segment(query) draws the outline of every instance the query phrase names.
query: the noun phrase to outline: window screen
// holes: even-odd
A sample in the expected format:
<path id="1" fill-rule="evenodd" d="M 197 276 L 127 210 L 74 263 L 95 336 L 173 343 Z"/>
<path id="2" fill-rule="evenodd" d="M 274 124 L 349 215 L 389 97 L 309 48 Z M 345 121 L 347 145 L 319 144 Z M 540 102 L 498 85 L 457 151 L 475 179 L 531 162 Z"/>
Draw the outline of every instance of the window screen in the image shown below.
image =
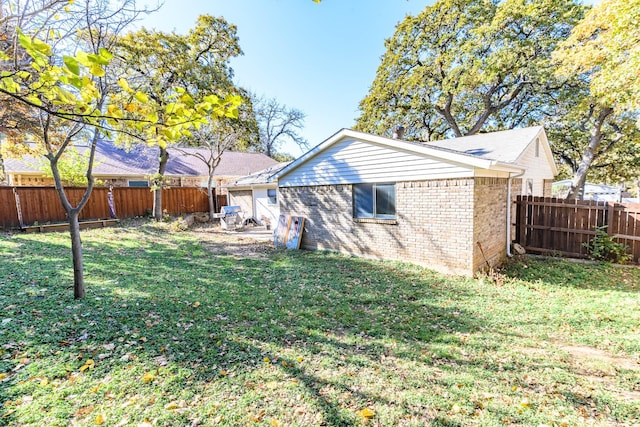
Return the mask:
<path id="1" fill-rule="evenodd" d="M 268 189 L 267 191 L 268 203 L 271 204 L 276 204 L 277 202 L 277 190 L 275 189 Z"/>
<path id="2" fill-rule="evenodd" d="M 353 202 L 354 210 L 353 214 L 354 218 L 374 218 L 391 219 L 395 218 L 395 184 L 359 184 L 353 186 Z"/>

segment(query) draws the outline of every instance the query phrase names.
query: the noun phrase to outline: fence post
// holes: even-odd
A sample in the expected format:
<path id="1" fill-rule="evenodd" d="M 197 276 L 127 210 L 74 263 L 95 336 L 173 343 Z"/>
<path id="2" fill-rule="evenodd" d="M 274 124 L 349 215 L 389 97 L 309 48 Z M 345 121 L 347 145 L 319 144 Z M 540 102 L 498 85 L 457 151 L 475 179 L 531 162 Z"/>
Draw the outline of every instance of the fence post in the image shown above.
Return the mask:
<path id="1" fill-rule="evenodd" d="M 606 227 L 605 229 L 608 235 L 611 235 L 609 226 L 611 225 L 613 221 L 614 209 L 614 203 L 612 202 L 607 202 L 607 213 L 606 217 L 603 222 Z"/>
<path id="2" fill-rule="evenodd" d="M 109 214 L 111 218 L 116 218 L 116 213 L 114 201 L 113 191 L 113 187 L 111 185 L 107 193 L 107 201 L 109 212 Z"/>
<path id="3" fill-rule="evenodd" d="M 524 203 L 523 196 L 519 194 L 516 198 L 516 229 L 517 243 L 523 245 L 525 241 L 525 229 L 524 206 L 523 208 Z"/>

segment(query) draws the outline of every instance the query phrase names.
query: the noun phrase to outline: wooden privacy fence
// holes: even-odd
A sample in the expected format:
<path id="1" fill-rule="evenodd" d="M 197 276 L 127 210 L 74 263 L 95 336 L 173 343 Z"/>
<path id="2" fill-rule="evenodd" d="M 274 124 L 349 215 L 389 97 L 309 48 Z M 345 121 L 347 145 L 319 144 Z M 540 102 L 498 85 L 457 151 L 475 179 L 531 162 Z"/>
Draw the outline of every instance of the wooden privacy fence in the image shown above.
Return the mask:
<path id="1" fill-rule="evenodd" d="M 3 229 L 18 228 L 24 225 L 31 225 L 37 222 L 41 224 L 66 221 L 66 214 L 62 206 L 55 188 L 51 187 L 0 187 L 0 225 Z M 169 215 L 181 215 L 196 212 L 208 212 L 208 197 L 205 189 L 189 187 L 176 187 L 163 190 L 162 197 L 162 205 Z M 144 215 L 153 208 L 153 193 L 147 188 L 116 187 L 112 189 L 113 203 L 115 210 L 115 218 L 129 218 Z M 103 219 L 112 217 L 109 210 L 108 197 L 109 190 L 105 188 L 94 188 L 87 204 L 80 213 L 80 220 L 88 220 Z M 74 187 L 65 189 L 67 195 L 73 205 L 77 204 L 86 189 Z M 218 197 L 218 203 L 222 200 L 226 201 L 226 196 Z M 22 218 L 22 225 L 20 221 L 20 214 Z"/>
<path id="2" fill-rule="evenodd" d="M 523 246 L 528 252 L 544 254 L 555 253 L 565 256 L 583 258 L 587 257 L 588 251 L 583 244 L 594 238 L 596 227 L 606 226 L 606 232 L 613 237 L 616 242 L 627 245 L 633 255 L 633 262 L 638 263 L 640 256 L 640 204 L 624 204 L 608 202 L 574 200 L 568 201 L 563 199 L 526 196 L 518 196 L 516 203 L 516 242 Z"/>

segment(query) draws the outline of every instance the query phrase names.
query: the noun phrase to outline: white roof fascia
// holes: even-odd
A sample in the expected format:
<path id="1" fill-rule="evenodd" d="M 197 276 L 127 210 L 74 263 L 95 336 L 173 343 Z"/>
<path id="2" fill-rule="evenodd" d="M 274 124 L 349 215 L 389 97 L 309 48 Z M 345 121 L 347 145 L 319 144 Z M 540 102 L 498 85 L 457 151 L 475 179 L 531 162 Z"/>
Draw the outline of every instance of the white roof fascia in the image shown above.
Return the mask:
<path id="1" fill-rule="evenodd" d="M 235 190 L 241 191 L 248 190 L 252 190 L 252 186 L 250 185 L 236 185 L 231 184 L 227 185 L 221 187 L 227 189 L 232 191 Z"/>
<path id="2" fill-rule="evenodd" d="M 512 173 L 521 173 L 525 172 L 525 168 L 509 163 L 493 161 L 491 161 L 491 166 L 485 169 L 498 171 Z"/>
<path id="3" fill-rule="evenodd" d="M 223 187 L 232 190 L 246 190 L 266 188 L 277 188 L 277 182 L 272 181 L 267 183 L 245 184 L 230 184 Z"/>

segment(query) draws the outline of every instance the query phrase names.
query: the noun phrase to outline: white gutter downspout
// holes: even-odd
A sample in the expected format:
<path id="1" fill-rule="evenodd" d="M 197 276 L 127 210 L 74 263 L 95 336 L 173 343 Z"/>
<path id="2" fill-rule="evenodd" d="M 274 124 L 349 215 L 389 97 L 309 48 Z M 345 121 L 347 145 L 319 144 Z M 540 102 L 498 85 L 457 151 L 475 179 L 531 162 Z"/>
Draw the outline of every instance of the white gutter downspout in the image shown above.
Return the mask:
<path id="1" fill-rule="evenodd" d="M 512 178 L 516 178 L 520 177 L 524 175 L 525 171 L 524 170 L 518 174 L 511 176 L 511 173 L 509 173 L 507 190 L 507 199 L 506 232 L 506 252 L 508 257 L 512 257 L 513 255 L 511 252 L 511 206 L 512 208 L 511 190 Z"/>

